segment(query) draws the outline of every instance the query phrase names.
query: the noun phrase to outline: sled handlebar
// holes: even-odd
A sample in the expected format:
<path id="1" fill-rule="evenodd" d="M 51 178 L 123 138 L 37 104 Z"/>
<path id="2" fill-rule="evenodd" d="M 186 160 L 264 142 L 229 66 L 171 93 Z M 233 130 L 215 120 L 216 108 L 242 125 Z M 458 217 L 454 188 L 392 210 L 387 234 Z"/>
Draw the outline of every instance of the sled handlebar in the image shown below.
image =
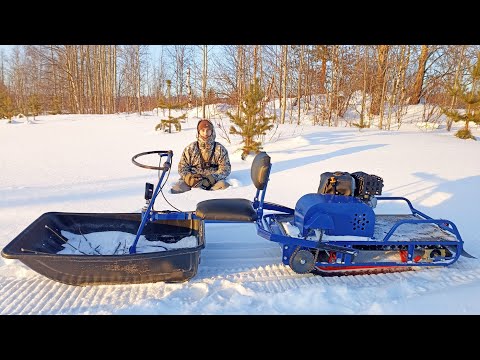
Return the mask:
<path id="1" fill-rule="evenodd" d="M 171 165 L 171 161 L 173 156 L 173 151 L 171 150 L 158 150 L 156 151 L 151 151 L 139 153 L 133 156 L 132 158 L 132 162 L 137 166 L 148 169 L 157 170 L 169 170 Z M 149 155 L 151 154 L 157 154 L 161 157 L 167 156 L 168 157 L 166 161 L 164 162 L 163 166 L 156 166 L 146 165 L 138 162 L 136 159 L 142 156 Z"/>

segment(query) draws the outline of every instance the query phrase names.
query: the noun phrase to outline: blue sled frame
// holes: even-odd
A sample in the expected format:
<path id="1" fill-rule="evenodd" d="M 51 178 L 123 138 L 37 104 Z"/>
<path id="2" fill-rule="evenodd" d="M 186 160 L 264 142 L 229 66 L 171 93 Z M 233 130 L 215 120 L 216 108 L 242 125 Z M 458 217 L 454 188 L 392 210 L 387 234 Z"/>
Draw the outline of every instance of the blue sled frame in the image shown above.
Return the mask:
<path id="1" fill-rule="evenodd" d="M 382 268 L 424 266 L 447 266 L 455 263 L 463 252 L 463 241 L 456 226 L 452 221 L 441 219 L 435 219 L 414 208 L 412 204 L 406 197 L 378 197 L 377 201 L 402 201 L 406 202 L 411 212 L 412 218 L 408 218 L 394 222 L 382 239 L 373 237 L 359 240 L 357 236 L 343 236 L 341 240 L 309 240 L 306 236 L 298 237 L 288 235 L 281 225 L 282 221 L 291 221 L 296 213 L 296 209 L 264 201 L 271 168 L 271 163 L 268 168 L 267 181 L 262 189 L 257 189 L 252 205 L 257 214 L 256 226 L 258 235 L 266 239 L 281 244 L 283 250 L 282 263 L 292 266 L 292 261 L 299 250 L 306 250 L 314 255 L 314 268 L 318 270 L 339 270 L 343 269 Z M 207 223 L 212 222 L 232 222 L 228 221 L 209 220 L 201 219 L 193 212 L 152 211 L 152 207 L 160 191 L 162 182 L 171 162 L 172 152 L 160 155 L 167 156 L 163 172 L 158 181 L 151 200 L 148 205 L 142 212 L 142 219 L 134 242 L 130 249 L 131 254 L 135 254 L 137 242 L 147 222 L 159 220 L 181 220 L 198 219 Z M 414 233 L 411 239 L 400 241 L 391 239 L 404 224 L 429 224 L 440 229 L 451 236 L 417 240 Z M 399 255 L 387 260 L 361 260 L 359 255 L 370 252 L 392 252 Z M 344 201 L 342 196 L 334 196 L 332 203 Z M 343 228 L 336 228 L 336 234 L 342 234 Z M 343 212 L 348 212 L 347 206 Z"/>

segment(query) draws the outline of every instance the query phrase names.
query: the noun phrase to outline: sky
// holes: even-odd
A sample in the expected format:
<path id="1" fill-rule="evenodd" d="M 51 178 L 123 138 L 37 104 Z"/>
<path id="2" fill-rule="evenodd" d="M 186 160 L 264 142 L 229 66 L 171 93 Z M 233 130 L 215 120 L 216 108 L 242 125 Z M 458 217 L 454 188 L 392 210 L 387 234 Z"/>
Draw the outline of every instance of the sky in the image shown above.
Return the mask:
<path id="1" fill-rule="evenodd" d="M 480 260 L 462 257 L 449 267 L 424 268 L 400 273 L 330 277 L 295 273 L 281 262 L 281 246 L 257 235 L 255 225 L 250 223 L 206 223 L 206 242 L 196 276 L 181 284 L 162 283 L 80 286 L 67 285 L 48 279 L 15 259 L 0 258 L 0 314 L 43 315 L 198 315 L 297 315 L 302 314 L 333 315 L 480 314 Z M 144 182 L 157 183 L 157 171 L 136 167 L 131 161 L 132 155 L 151 150 L 173 150 L 173 167 L 165 189 L 178 180 L 177 166 L 182 149 L 195 139 L 195 128 L 200 111 L 192 108 L 180 132 L 165 133 L 154 130 L 163 113 L 147 112 L 143 114 L 37 116 L 35 120 L 16 117 L 11 124 L 0 119 L 0 249 L 5 246 L 38 217 L 47 212 L 139 212 L 144 205 Z M 469 253 L 480 259 L 480 237 L 477 224 L 480 200 L 480 142 L 459 140 L 441 124 L 437 129 L 427 130 L 416 125 L 421 120 L 422 108 L 421 104 L 410 108 L 400 130 L 380 131 L 374 128 L 359 130 L 343 122 L 337 127 L 312 126 L 307 115 L 301 125 L 287 124 L 278 126 L 265 136 L 264 149 L 271 157 L 272 169 L 265 200 L 294 208 L 301 195 L 317 192 L 321 173 L 328 171 L 362 171 L 382 177 L 384 181 L 383 196 L 405 196 L 421 211 L 433 217 L 451 220 L 457 225 Z M 214 198 L 238 198 L 253 199 L 255 188 L 250 179 L 251 156 L 241 161 L 239 138 L 229 135 L 230 143 L 218 125 L 228 126 L 226 116 L 218 117 L 222 107 L 212 108 L 209 116 L 216 125 L 217 138 L 229 151 L 232 168 L 228 181 L 233 185 L 227 189 L 214 192 L 197 189 L 181 194 L 163 193 L 168 201 L 180 210 L 194 211 L 198 202 Z M 403 212 L 403 208 L 377 205 L 376 213 Z M 156 209 L 173 210 L 160 194 L 155 205 Z M 472 126 L 474 135 L 480 138 L 480 128 Z"/>

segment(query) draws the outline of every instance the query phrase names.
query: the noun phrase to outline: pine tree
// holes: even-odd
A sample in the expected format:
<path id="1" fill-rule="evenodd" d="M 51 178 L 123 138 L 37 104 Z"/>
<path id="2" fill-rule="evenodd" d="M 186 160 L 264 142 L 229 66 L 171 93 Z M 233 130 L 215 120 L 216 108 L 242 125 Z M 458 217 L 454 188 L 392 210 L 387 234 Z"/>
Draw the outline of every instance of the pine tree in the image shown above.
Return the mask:
<path id="1" fill-rule="evenodd" d="M 257 79 L 255 78 L 254 83 L 250 84 L 249 90 L 246 92 L 244 100 L 240 108 L 242 112 L 238 115 L 234 115 L 228 111 L 227 114 L 233 124 L 230 128 L 230 134 L 241 135 L 243 144 L 244 144 L 241 158 L 245 160 L 246 156 L 252 152 L 257 153 L 262 149 L 261 141 L 255 141 L 254 139 L 266 134 L 274 125 L 269 122 L 274 117 L 266 117 L 261 115 L 262 110 L 261 101 L 264 97 L 264 93 L 261 89 Z"/>
<path id="2" fill-rule="evenodd" d="M 41 105 L 39 101 L 38 96 L 35 94 L 34 94 L 30 96 L 29 101 L 29 110 L 31 114 L 32 112 L 33 118 L 35 121 L 35 116 L 39 116 L 37 115 L 39 114 L 41 109 Z"/>
<path id="3" fill-rule="evenodd" d="M 5 117 L 5 107 L 4 103 L 5 103 L 6 94 L 4 90 L 0 87 L 0 119 L 4 119 Z"/>
<path id="4" fill-rule="evenodd" d="M 463 84 L 459 87 L 457 87 L 449 90 L 456 94 L 461 101 L 465 104 L 465 111 L 460 112 L 459 110 L 453 109 L 442 108 L 443 113 L 453 121 L 456 122 L 461 121 L 465 122 L 464 128 L 459 130 L 455 133 L 455 136 L 462 139 L 476 139 L 472 134 L 469 128 L 469 123 L 473 122 L 480 125 L 480 51 L 477 55 L 477 61 L 469 70 L 471 84 Z"/>
<path id="5" fill-rule="evenodd" d="M 11 97 L 7 94 L 4 94 L 3 99 L 1 99 L 0 110 L 0 118 L 4 117 L 8 119 L 8 123 L 12 123 L 12 118 L 14 114 L 14 108 Z"/>
<path id="6" fill-rule="evenodd" d="M 186 113 L 177 117 L 171 116 L 171 109 L 183 109 L 187 103 L 187 102 L 175 104 L 172 101 L 170 95 L 171 84 L 171 80 L 166 80 L 167 88 L 167 96 L 165 100 L 160 98 L 157 103 L 157 107 L 164 109 L 168 109 L 168 119 L 162 119 L 160 123 L 155 126 L 155 130 L 163 130 L 167 132 L 171 133 L 171 126 L 174 125 L 176 131 L 181 131 L 181 127 L 180 120 L 186 119 Z"/>
<path id="7" fill-rule="evenodd" d="M 58 96 L 54 96 L 52 100 L 51 105 L 52 110 L 51 113 L 52 115 L 61 114 L 62 111 L 61 108 L 60 100 Z"/>

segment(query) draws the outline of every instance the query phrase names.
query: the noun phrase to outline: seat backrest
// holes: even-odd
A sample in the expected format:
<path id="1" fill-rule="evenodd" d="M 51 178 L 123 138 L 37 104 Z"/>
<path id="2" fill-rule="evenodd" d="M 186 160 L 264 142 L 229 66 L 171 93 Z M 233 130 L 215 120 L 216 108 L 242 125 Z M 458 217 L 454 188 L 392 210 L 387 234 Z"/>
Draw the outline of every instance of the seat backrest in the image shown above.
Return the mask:
<path id="1" fill-rule="evenodd" d="M 255 157 L 252 163 L 251 170 L 251 177 L 253 183 L 257 189 L 252 205 L 255 210 L 257 214 L 257 219 L 262 219 L 263 211 L 263 207 L 265 195 L 271 167 L 270 158 L 266 152 L 259 152 Z"/>
<path id="2" fill-rule="evenodd" d="M 251 178 L 253 183 L 258 190 L 264 190 L 268 181 L 268 177 L 270 172 L 271 163 L 270 162 L 270 156 L 265 152 L 259 152 L 255 157 L 252 163 L 251 168 Z"/>

